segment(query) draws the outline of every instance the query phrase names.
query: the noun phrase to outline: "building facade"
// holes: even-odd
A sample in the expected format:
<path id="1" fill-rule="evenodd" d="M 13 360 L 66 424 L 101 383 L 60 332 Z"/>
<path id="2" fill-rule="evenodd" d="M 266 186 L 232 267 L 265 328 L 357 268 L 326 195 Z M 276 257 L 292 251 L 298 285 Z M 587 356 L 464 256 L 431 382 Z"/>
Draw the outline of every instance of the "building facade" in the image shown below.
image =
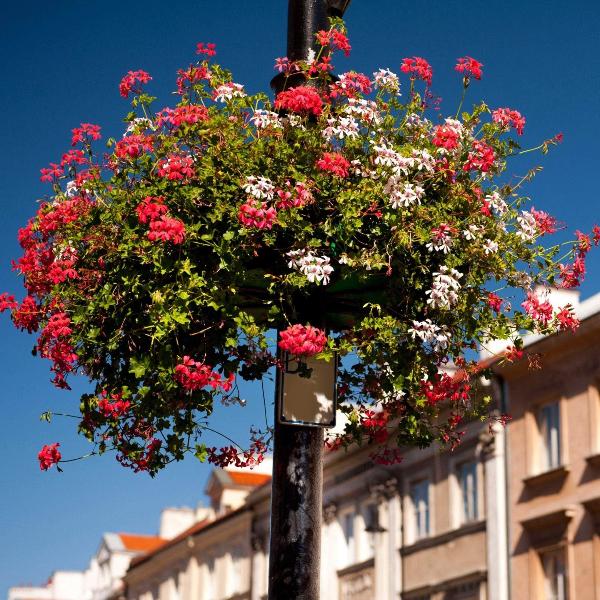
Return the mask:
<path id="1" fill-rule="evenodd" d="M 367 450 L 329 454 L 324 469 L 324 500 L 322 529 L 321 598 L 342 600 L 600 600 L 600 294 L 580 304 L 576 295 L 557 293 L 549 299 L 561 306 L 570 301 L 582 323 L 577 332 L 546 337 L 530 336 L 525 339 L 526 360 L 512 364 L 491 360 L 494 378 L 486 381 L 497 410 L 510 413 L 512 419 L 505 428 L 496 425 L 490 433 L 487 424 L 469 423 L 461 446 L 453 453 L 428 450 L 408 450 L 402 463 L 389 468 L 372 465 Z M 177 543 L 149 554 L 140 563 L 134 562 L 126 577 L 127 597 L 132 600 L 263 600 L 267 593 L 269 511 L 269 485 L 250 491 L 241 506 L 201 529 L 184 532 Z M 172 594 L 173 587 L 161 588 L 159 571 L 171 573 L 174 562 L 168 556 L 177 557 L 178 573 L 187 583 Z M 155 577 L 154 592 L 149 591 L 143 580 Z M 531 367 L 541 360 L 542 369 Z"/>
<path id="2" fill-rule="evenodd" d="M 582 324 L 576 333 L 529 340 L 525 351 L 536 360 L 540 354 L 541 369 L 531 370 L 525 362 L 496 369 L 502 379 L 507 411 L 513 417 L 508 429 L 508 500 L 510 508 L 510 565 L 512 597 L 561 600 L 600 600 L 600 296 L 595 296 L 575 307 Z"/>
<path id="3" fill-rule="evenodd" d="M 577 332 L 546 337 L 532 336 L 525 339 L 526 360 L 510 364 L 486 357 L 494 373 L 492 379 L 481 381 L 493 399 L 490 409 L 509 413 L 513 419 L 505 427 L 477 422 L 468 423 L 462 443 L 452 454 L 435 448 L 406 450 L 402 463 L 388 467 L 373 465 L 368 448 L 327 454 L 324 471 L 321 571 L 321 599 L 335 600 L 600 600 L 600 294 L 578 305 L 576 296 L 568 297 L 582 323 Z M 92 585 L 100 595 L 89 595 L 90 584 L 81 598 L 99 600 L 120 596 L 129 600 L 266 600 L 268 584 L 270 492 L 268 463 L 256 472 L 236 469 L 214 470 L 205 489 L 212 505 L 203 510 L 177 509 L 162 525 L 156 545 L 129 557 L 127 573 L 109 586 Z M 16 595 L 9 600 L 29 600 L 35 596 Z M 531 365 L 541 361 L 543 369 L 532 369 Z M 553 298 L 564 306 L 565 297 Z"/>
<path id="4" fill-rule="evenodd" d="M 322 529 L 321 594 L 322 599 L 359 600 L 384 600 L 403 597 L 408 600 L 495 599 L 507 598 L 488 589 L 488 580 L 506 584 L 506 553 L 497 550 L 506 546 L 506 519 L 498 500 L 503 497 L 503 429 L 491 437 L 486 426 L 479 423 L 469 425 L 462 447 L 454 455 L 433 450 L 409 450 L 402 464 L 391 467 L 375 466 L 369 458 L 369 449 L 347 453 L 337 452 L 327 455 L 324 473 L 324 504 Z M 267 595 L 270 492 L 268 484 L 246 487 L 244 500 L 234 506 L 223 504 L 231 501 L 235 475 L 216 471 L 207 486 L 217 514 L 215 518 L 198 523 L 153 551 L 134 559 L 125 579 L 127 598 L 133 600 L 263 600 Z M 496 503 L 489 507 L 488 497 Z"/>

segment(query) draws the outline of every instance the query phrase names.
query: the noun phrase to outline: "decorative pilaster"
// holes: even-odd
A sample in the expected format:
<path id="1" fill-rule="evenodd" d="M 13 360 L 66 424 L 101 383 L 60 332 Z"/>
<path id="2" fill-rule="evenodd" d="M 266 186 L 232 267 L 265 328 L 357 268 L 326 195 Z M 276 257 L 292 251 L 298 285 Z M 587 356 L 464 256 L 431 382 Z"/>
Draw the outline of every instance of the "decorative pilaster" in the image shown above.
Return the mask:
<path id="1" fill-rule="evenodd" d="M 322 514 L 323 518 L 321 537 L 321 554 L 322 558 L 321 565 L 320 590 L 322 599 L 331 598 L 335 600 L 338 596 L 338 584 L 335 559 L 334 556 L 336 546 L 335 523 L 338 511 L 338 505 L 334 502 L 329 502 L 323 506 Z"/>
<path id="2" fill-rule="evenodd" d="M 386 600 L 397 597 L 394 582 L 394 573 L 398 568 L 399 554 L 397 550 L 397 539 L 395 529 L 395 512 L 394 505 L 397 500 L 397 481 L 394 477 L 384 482 L 369 486 L 371 497 L 377 508 L 377 522 L 371 525 L 374 538 L 374 562 L 375 600 Z"/>
<path id="3" fill-rule="evenodd" d="M 500 423 L 493 423 L 492 428 L 493 435 L 485 433 L 480 436 L 482 457 L 484 461 L 486 502 L 486 517 L 487 525 L 486 532 L 488 583 L 488 600 L 508 600 L 509 596 L 508 583 L 508 531 L 506 487 L 505 446 L 505 429 Z"/>

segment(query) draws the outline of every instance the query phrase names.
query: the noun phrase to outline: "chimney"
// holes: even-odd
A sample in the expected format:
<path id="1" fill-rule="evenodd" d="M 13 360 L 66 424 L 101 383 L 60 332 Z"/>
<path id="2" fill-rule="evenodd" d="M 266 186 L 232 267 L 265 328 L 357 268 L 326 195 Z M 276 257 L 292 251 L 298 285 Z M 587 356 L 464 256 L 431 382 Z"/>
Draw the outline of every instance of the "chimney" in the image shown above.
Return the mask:
<path id="1" fill-rule="evenodd" d="M 579 290 L 550 287 L 539 285 L 534 288 L 534 295 L 542 302 L 546 300 L 549 302 L 555 311 L 559 310 L 569 304 L 573 307 L 576 313 L 580 300 L 580 292 Z"/>
<path id="2" fill-rule="evenodd" d="M 175 537 L 180 533 L 192 526 L 196 520 L 195 510 L 188 507 L 169 507 L 161 510 L 159 536 L 164 539 L 171 539 Z"/>

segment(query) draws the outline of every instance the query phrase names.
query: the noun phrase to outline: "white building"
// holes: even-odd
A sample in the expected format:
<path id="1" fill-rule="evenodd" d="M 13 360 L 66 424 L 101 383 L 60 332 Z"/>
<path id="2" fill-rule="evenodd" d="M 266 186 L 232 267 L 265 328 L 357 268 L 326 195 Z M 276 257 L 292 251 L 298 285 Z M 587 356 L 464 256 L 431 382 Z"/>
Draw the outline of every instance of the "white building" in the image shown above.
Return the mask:
<path id="1" fill-rule="evenodd" d="M 9 590 L 8 600 L 82 600 L 85 596 L 85 573 L 77 571 L 56 571 L 51 576 L 45 585 L 37 587 L 31 586 L 22 586 L 14 587 Z"/>

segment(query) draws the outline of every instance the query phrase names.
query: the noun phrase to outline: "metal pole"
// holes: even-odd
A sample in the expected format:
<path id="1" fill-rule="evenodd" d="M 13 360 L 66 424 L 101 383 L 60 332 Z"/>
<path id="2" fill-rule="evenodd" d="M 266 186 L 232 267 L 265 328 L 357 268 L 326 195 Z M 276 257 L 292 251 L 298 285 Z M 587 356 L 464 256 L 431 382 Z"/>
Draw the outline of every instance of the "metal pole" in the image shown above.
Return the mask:
<path id="1" fill-rule="evenodd" d="M 271 507 L 271 524 L 269 570 L 269 600 L 319 600 L 319 590 L 322 495 L 323 429 L 316 427 L 278 424 L 276 409 L 274 430 L 274 456 Z M 282 374 L 277 370 L 276 396 L 281 384 Z"/>
<path id="2" fill-rule="evenodd" d="M 319 591 L 322 497 L 322 469 L 324 436 L 323 429 L 303 426 L 278 424 L 277 404 L 282 376 L 278 368 L 276 377 L 275 404 L 273 476 L 272 481 L 268 600 L 319 600 Z M 327 27 L 327 0 L 289 0 L 288 9 L 287 55 L 290 60 L 302 60 L 307 58 L 309 49 L 314 48 L 314 33 Z M 272 84 L 277 87 L 277 79 Z"/>
<path id="3" fill-rule="evenodd" d="M 320 30 L 328 28 L 328 8 L 329 4 L 327 0 L 289 0 L 288 7 L 287 55 L 291 61 L 300 60 L 306 60 L 310 48 L 315 49 L 315 33 Z"/>
<path id="4" fill-rule="evenodd" d="M 271 522 L 269 568 L 269 600 L 319 600 L 319 586 L 321 539 L 322 500 L 322 472 L 324 437 L 323 429 L 316 427 L 278 424 L 277 404 L 283 374 L 277 369 L 275 397 L 274 450 L 271 507 Z M 341 16 L 350 0 L 289 0 L 288 10 L 287 55 L 290 60 L 307 59 L 310 48 L 315 49 L 315 32 L 328 27 L 328 16 Z M 271 81 L 275 92 L 281 91 L 283 80 L 279 77 Z M 302 80 L 288 80 L 287 86 L 300 85 Z"/>

